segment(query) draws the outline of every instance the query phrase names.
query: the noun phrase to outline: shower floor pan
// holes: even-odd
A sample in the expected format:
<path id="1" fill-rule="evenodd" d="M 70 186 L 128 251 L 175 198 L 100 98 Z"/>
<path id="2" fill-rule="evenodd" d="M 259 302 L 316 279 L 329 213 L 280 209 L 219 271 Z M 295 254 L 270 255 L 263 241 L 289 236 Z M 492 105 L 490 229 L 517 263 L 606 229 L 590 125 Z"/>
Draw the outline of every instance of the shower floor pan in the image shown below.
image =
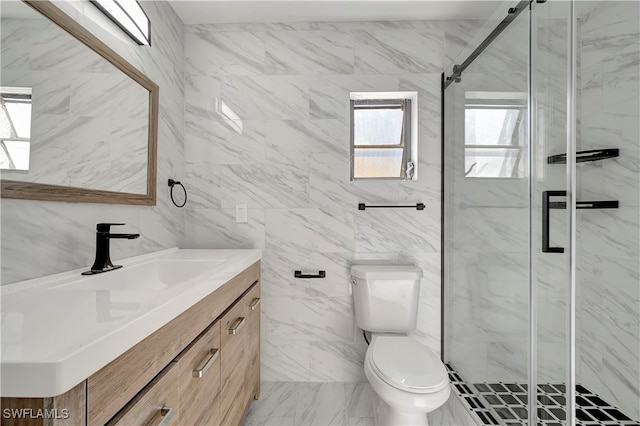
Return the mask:
<path id="1" fill-rule="evenodd" d="M 496 382 L 498 383 L 476 383 L 470 384 L 464 381 L 451 363 L 446 363 L 450 379 L 455 391 L 471 411 L 478 422 L 483 425 L 496 425 L 523 426 L 527 425 L 528 409 L 527 411 L 528 393 L 526 384 Z M 598 396 L 581 385 L 576 385 L 576 425 L 581 426 L 640 426 L 638 422 L 633 420 Z M 538 384 L 538 426 L 566 426 L 565 396 L 566 388 L 565 384 Z"/>

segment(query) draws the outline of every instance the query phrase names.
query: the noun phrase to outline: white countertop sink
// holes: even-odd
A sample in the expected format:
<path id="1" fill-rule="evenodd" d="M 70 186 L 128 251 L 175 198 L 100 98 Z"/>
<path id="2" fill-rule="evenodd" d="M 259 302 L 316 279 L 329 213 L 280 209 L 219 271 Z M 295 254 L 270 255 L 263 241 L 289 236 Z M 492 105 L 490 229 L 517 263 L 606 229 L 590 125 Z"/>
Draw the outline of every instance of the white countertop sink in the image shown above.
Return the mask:
<path id="1" fill-rule="evenodd" d="M 176 248 L 117 261 L 123 268 L 100 274 L 87 276 L 80 275 L 86 268 L 4 286 L 0 289 L 1 311 L 0 395 L 4 397 L 53 397 L 66 392 L 189 308 L 261 258 L 260 250 L 180 250 Z"/>
<path id="2" fill-rule="evenodd" d="M 176 260 L 152 260 L 148 262 L 95 275 L 86 276 L 48 288 L 51 290 L 90 290 L 124 291 L 131 290 L 140 291 L 149 290 L 154 291 L 180 285 L 194 277 L 211 270 L 226 260 L 220 259 L 202 260 L 178 259 Z"/>

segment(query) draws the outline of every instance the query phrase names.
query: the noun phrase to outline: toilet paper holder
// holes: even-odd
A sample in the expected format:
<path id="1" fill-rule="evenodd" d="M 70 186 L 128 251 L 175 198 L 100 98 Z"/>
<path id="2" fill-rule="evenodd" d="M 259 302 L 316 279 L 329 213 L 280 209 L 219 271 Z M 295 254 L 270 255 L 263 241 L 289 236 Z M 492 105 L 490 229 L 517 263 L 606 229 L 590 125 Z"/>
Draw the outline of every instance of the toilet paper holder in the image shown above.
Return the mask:
<path id="1" fill-rule="evenodd" d="M 298 270 L 297 270 L 295 271 L 294 272 L 294 277 L 297 278 L 305 279 L 310 278 L 325 278 L 326 276 L 326 271 L 322 270 L 318 271 L 318 274 L 302 274 L 302 271 Z"/>

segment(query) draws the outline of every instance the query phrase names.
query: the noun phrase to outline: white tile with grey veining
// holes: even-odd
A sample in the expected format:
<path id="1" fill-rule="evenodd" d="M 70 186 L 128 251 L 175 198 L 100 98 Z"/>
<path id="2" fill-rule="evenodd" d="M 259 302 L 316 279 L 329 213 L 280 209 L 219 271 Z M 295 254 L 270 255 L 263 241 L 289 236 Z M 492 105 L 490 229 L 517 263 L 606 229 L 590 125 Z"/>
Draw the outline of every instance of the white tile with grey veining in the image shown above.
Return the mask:
<path id="1" fill-rule="evenodd" d="M 185 121 L 185 136 L 187 161 L 195 160 L 207 165 L 226 165 L 263 163 L 265 159 L 265 135 L 264 122 L 260 120 L 221 120 L 201 118 L 194 120 Z"/>
<path id="2" fill-rule="evenodd" d="M 265 132 L 266 150 L 265 159 L 267 163 L 274 164 L 286 164 L 292 167 L 297 168 L 302 172 L 309 170 L 309 164 L 314 161 L 311 155 L 312 147 L 316 142 L 316 133 L 307 120 L 268 120 L 265 124 Z"/>
<path id="3" fill-rule="evenodd" d="M 306 78 L 298 76 L 226 76 L 221 79 L 221 100 L 231 112 L 241 119 L 306 119 L 309 115 L 309 86 Z"/>
<path id="4" fill-rule="evenodd" d="M 439 231 L 439 222 L 431 221 L 424 211 L 412 209 L 370 209 L 372 210 L 359 211 L 356 217 L 356 251 L 363 251 L 386 252 L 392 251 L 411 250 L 422 252 L 434 252 L 439 251 L 440 240 Z M 380 222 L 388 225 L 384 227 L 379 227 Z"/>
<path id="5" fill-rule="evenodd" d="M 352 33 L 335 31 L 274 31 L 266 34 L 265 38 L 266 60 L 265 70 L 267 74 L 294 75 L 348 74 L 353 73 L 354 67 L 353 51 L 354 39 Z"/>
<path id="6" fill-rule="evenodd" d="M 322 163 L 327 158 L 331 158 L 331 161 L 343 161 L 349 158 L 350 153 L 349 142 L 349 118 L 342 119 L 313 119 L 309 120 L 304 124 L 307 126 L 306 130 L 313 135 L 313 143 L 311 149 L 312 156 L 314 159 L 314 163 Z"/>
<path id="7" fill-rule="evenodd" d="M 397 30 L 427 30 L 433 27 L 434 21 L 418 20 L 399 20 L 395 21 L 387 20 L 377 20 L 373 21 L 322 21 L 310 22 L 311 29 L 327 31 L 374 31 Z"/>
<path id="8" fill-rule="evenodd" d="M 256 164 L 222 165 L 220 181 L 222 190 L 221 195 L 223 208 L 234 208 L 236 204 L 246 204 L 251 208 L 304 208 L 309 206 L 308 183 L 308 175 L 299 169 L 288 165 L 260 163 Z"/>
<path id="9" fill-rule="evenodd" d="M 354 246 L 354 211 L 339 209 L 326 210 L 313 208 L 306 209 L 272 209 L 266 211 L 266 249 L 271 250 L 281 250 L 307 252 L 341 252 L 353 250 Z"/>
<path id="10" fill-rule="evenodd" d="M 507 342 L 490 342 L 487 346 L 487 354 L 488 358 L 487 373 L 493 380 L 517 382 L 526 382 L 527 378 L 527 344 L 526 337 L 520 342 L 511 341 Z"/>
<path id="11" fill-rule="evenodd" d="M 220 23 L 203 25 L 197 27 L 204 28 L 210 28 L 211 31 L 228 32 L 258 32 L 281 31 L 308 31 L 311 29 L 310 22 L 241 22 L 239 23 Z"/>
<path id="12" fill-rule="evenodd" d="M 335 297 L 350 297 L 350 270 L 351 266 L 355 261 L 354 256 L 352 252 L 314 252 L 309 257 L 309 267 L 318 270 L 325 270 L 328 279 L 326 284 L 322 285 L 321 292 L 325 295 Z"/>
<path id="13" fill-rule="evenodd" d="M 29 51 L 25 47 L 29 41 L 30 33 L 30 28 L 23 19 L 8 18 L 2 17 L 0 24 L 0 37 L 2 64 L 2 71 L 5 72 L 9 70 L 23 72 L 28 70 L 29 62 Z"/>
<path id="14" fill-rule="evenodd" d="M 227 111 L 222 109 L 221 98 L 220 78 L 212 76 L 185 74 L 185 100 L 184 104 L 185 112 L 185 118 L 188 122 L 203 118 L 214 119 L 234 119 L 235 117 L 224 116 Z"/>
<path id="15" fill-rule="evenodd" d="M 580 213 L 590 212 L 590 215 L 583 215 L 582 222 L 582 228 L 577 230 L 580 244 L 584 253 L 596 255 L 606 253 L 607 256 L 623 259 L 637 259 L 640 254 L 640 207 L 626 207 L 622 206 L 617 209 L 586 210 Z"/>
<path id="16" fill-rule="evenodd" d="M 373 417 L 373 409 L 376 395 L 370 384 L 366 381 L 359 383 L 346 383 L 347 401 L 347 413 L 349 417 L 356 418 L 369 418 Z"/>
<path id="17" fill-rule="evenodd" d="M 298 398 L 299 402 L 296 411 L 295 421 L 297 425 L 321 425 L 325 426 L 332 425 L 342 425 L 346 424 L 346 409 L 345 405 L 346 395 L 345 385 L 341 383 L 309 383 L 300 386 L 300 392 Z"/>
<path id="18" fill-rule="evenodd" d="M 528 246 L 528 240 L 526 224 L 528 220 L 528 209 L 523 206 L 523 208 L 487 208 L 479 207 L 467 209 L 454 218 L 455 222 L 453 241 L 456 250 L 468 252 L 474 251 L 481 252 L 489 251 L 496 252 L 519 252 Z M 479 223 L 484 225 L 480 227 L 475 225 Z"/>
<path id="19" fill-rule="evenodd" d="M 305 273 L 310 273 L 309 260 L 309 254 L 296 251 L 283 252 L 275 250 L 268 250 L 263 253 L 263 257 L 261 261 L 261 291 L 264 296 L 270 296 L 315 297 L 328 295 L 321 291 L 325 284 L 326 280 L 308 279 L 299 279 L 294 277 L 294 271 L 299 270 Z"/>
<path id="20" fill-rule="evenodd" d="M 141 86 L 123 74 L 97 74 L 83 73 L 75 76 L 70 88 L 70 115 L 113 117 L 147 117 L 149 109 L 149 92 Z M 105 91 L 110 96 L 104 96 Z"/>
<path id="21" fill-rule="evenodd" d="M 367 381 L 364 372 L 364 359 L 367 348 L 366 344 L 361 336 L 356 336 L 354 340 L 350 342 L 342 341 L 327 341 L 319 342 L 315 341 L 310 343 L 310 367 L 324 382 L 362 382 Z"/>
<path id="22" fill-rule="evenodd" d="M 263 381 L 261 384 L 261 398 L 255 401 L 251 401 L 248 407 L 245 419 L 245 424 L 265 424 L 261 422 L 268 418 L 293 418 L 295 415 L 299 390 L 299 384 L 295 382 L 277 382 Z"/>
<path id="23" fill-rule="evenodd" d="M 442 62 L 444 53 L 443 48 L 442 29 L 439 22 L 432 22 L 430 28 L 422 31 L 400 30 L 374 31 L 355 31 L 355 67 L 356 73 L 375 74 L 437 73 L 443 70 Z"/>
<path id="24" fill-rule="evenodd" d="M 414 335 L 416 339 L 429 348 L 437 355 L 440 356 L 441 348 L 441 336 L 440 329 L 433 327 L 433 324 L 437 324 L 441 317 L 441 301 L 439 294 L 434 296 L 425 296 L 421 297 L 418 309 L 418 313 L 417 326 Z"/>
<path id="25" fill-rule="evenodd" d="M 350 92 L 386 92 L 398 90 L 398 80 L 397 76 L 381 75 L 314 75 L 309 77 L 310 101 L 310 114 L 312 118 L 319 118 L 323 119 L 327 118 L 344 119 L 349 117 L 350 112 Z"/>
<path id="26" fill-rule="evenodd" d="M 610 333 L 605 338 L 605 352 L 603 358 L 604 371 L 603 376 L 603 397 L 608 401 L 615 401 L 617 406 L 633 418 L 638 418 L 640 414 L 640 408 L 637 403 L 640 398 L 640 374 L 638 370 L 640 363 L 640 354 L 638 350 L 640 343 L 639 334 L 640 322 L 637 313 L 631 314 L 618 314 L 611 324 L 616 333 Z"/>
<path id="27" fill-rule="evenodd" d="M 70 88 L 75 75 L 38 71 L 26 71 L 28 72 L 2 69 L 1 81 L 3 86 L 14 87 L 24 87 L 31 88 L 32 92 L 32 99 L 36 101 L 32 105 L 32 111 L 33 121 L 37 120 L 39 114 L 68 114 L 70 101 Z"/>
<path id="28" fill-rule="evenodd" d="M 292 340 L 273 338 L 265 338 L 264 327 L 262 327 L 263 335 L 261 342 L 261 381 L 315 381 L 314 374 L 309 368 L 310 350 L 310 342 L 305 340 Z"/>
<path id="29" fill-rule="evenodd" d="M 270 338 L 284 340 L 300 340 L 325 342 L 330 341 L 351 341 L 353 337 L 353 326 L 352 303 L 351 298 L 335 298 L 317 297 L 313 298 L 285 297 L 264 297 L 263 316 L 263 324 L 264 334 Z"/>
<path id="30" fill-rule="evenodd" d="M 185 64 L 186 72 L 192 75 L 207 75 L 211 76 L 230 75 L 259 75 L 265 72 L 265 34 L 253 32 L 221 32 L 213 31 L 210 25 L 193 25 L 188 27 L 185 36 Z"/>
<path id="31" fill-rule="evenodd" d="M 388 181 L 384 182 L 376 181 L 350 181 L 350 165 L 348 157 L 342 158 L 335 157 L 330 154 L 317 154 L 309 172 L 310 196 L 311 202 L 324 208 L 342 208 L 356 210 L 358 203 L 379 204 L 398 203 L 398 188 L 397 182 Z"/>
<path id="32" fill-rule="evenodd" d="M 348 268 L 345 264 L 351 253 L 312 253 L 288 252 L 268 251 L 263 254 L 262 265 L 262 291 L 264 295 L 273 296 L 314 297 L 349 297 L 349 291 Z M 304 274 L 316 274 L 322 270 L 326 272 L 326 279 L 303 279 L 295 278 L 293 273 L 298 269 Z"/>
<path id="33" fill-rule="evenodd" d="M 182 183 L 187 188 L 189 208 L 221 209 L 220 190 L 220 167 L 204 167 L 187 163 L 185 169 L 185 177 Z M 178 187 L 176 191 L 181 190 Z"/>
<path id="34" fill-rule="evenodd" d="M 247 209 L 248 223 L 236 223 L 235 209 L 214 210 L 210 209 L 192 209 L 187 212 L 185 233 L 190 237 L 191 247 L 207 249 L 226 248 L 246 248 L 263 249 L 265 232 L 264 217 L 264 209 Z"/>

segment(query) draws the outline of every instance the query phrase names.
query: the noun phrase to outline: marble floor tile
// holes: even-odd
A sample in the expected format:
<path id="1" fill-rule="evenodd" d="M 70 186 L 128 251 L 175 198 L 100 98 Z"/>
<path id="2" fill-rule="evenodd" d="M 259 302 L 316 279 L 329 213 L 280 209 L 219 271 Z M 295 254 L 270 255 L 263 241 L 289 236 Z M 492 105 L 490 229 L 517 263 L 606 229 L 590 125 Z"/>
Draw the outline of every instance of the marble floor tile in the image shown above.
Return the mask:
<path id="1" fill-rule="evenodd" d="M 281 424 L 294 425 L 293 421 L 295 416 L 297 401 L 297 396 L 299 392 L 300 383 L 292 382 L 263 382 L 261 386 L 261 397 L 259 400 L 250 402 L 245 419 L 245 425 L 270 425 Z"/>
<path id="2" fill-rule="evenodd" d="M 346 425 L 346 391 L 344 383 L 306 383 L 300 385 L 296 410 L 295 421 L 296 425 Z"/>

